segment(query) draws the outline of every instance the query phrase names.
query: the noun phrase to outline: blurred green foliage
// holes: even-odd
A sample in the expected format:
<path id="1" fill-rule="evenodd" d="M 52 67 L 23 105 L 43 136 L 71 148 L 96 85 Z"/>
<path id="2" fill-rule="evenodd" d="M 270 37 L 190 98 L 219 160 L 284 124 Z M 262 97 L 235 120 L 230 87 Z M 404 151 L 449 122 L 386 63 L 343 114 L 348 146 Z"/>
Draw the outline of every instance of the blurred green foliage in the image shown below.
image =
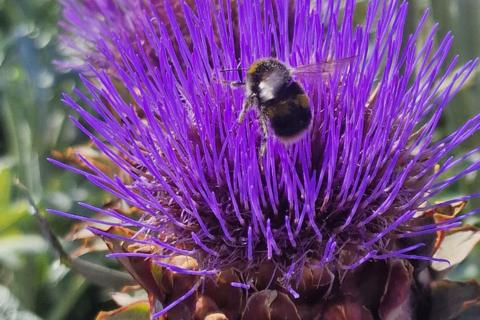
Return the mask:
<path id="1" fill-rule="evenodd" d="M 70 273 L 56 259 L 41 236 L 35 221 L 29 212 L 29 207 L 22 194 L 12 185 L 16 177 L 28 187 L 40 208 L 53 207 L 63 210 L 81 210 L 74 207 L 75 201 L 90 199 L 98 202 L 99 193 L 80 177 L 55 167 L 45 160 L 53 149 L 62 150 L 68 146 L 80 143 L 84 140 L 68 119 L 69 112 L 60 101 L 62 92 L 70 92 L 76 84 L 77 75 L 70 73 L 61 73 L 51 62 L 60 58 L 57 36 L 59 32 L 57 24 L 61 11 L 57 1 L 47 0 L 0 0 L 0 212 L 0 285 L 2 290 L 10 290 L 7 295 L 18 302 L 18 309 L 31 311 L 43 319 L 59 320 L 66 319 L 92 319 L 99 309 L 105 307 L 109 296 L 90 285 L 81 277 Z M 73 222 L 49 216 L 55 230 L 60 235 L 64 235 Z M 0 302 L 0 319 L 20 319 L 5 306 Z"/>
<path id="2" fill-rule="evenodd" d="M 51 165 L 46 160 L 52 149 L 63 149 L 68 146 L 82 142 L 82 138 L 67 119 L 69 112 L 60 102 L 61 92 L 69 92 L 76 83 L 76 74 L 58 72 L 52 61 L 60 58 L 57 38 L 59 31 L 57 24 L 61 11 L 57 2 L 52 0 L 0 0 L 0 246 L 0 316 L 9 319 L 37 319 L 35 315 L 43 319 L 55 320 L 68 319 L 92 319 L 97 310 L 112 307 L 105 292 L 88 284 L 84 279 L 71 273 L 59 264 L 41 236 L 24 198 L 13 186 L 13 178 L 19 178 L 31 191 L 40 208 L 50 207 L 81 212 L 80 208 L 75 207 L 75 201 L 100 202 L 101 194 L 81 178 Z M 418 0 L 411 2 L 408 30 L 413 30 L 424 9 L 431 6 L 433 18 L 440 23 L 440 35 L 451 29 L 456 38 L 452 52 L 460 55 L 462 62 L 480 55 L 480 0 Z M 479 111 L 477 101 L 480 101 L 480 78 L 477 74 L 451 103 L 444 116 L 438 137 L 444 136 Z M 475 172 L 451 188 L 445 196 L 479 191 L 480 177 Z M 480 261 L 480 255 L 476 251 L 452 276 L 456 278 L 480 277 L 477 265 Z M 49 216 L 57 234 L 64 235 L 72 222 Z M 459 153 L 479 143 L 480 138 L 477 134 L 458 149 Z M 480 206 L 480 201 L 474 200 L 470 206 Z M 98 257 L 93 257 L 99 264 L 105 261 Z M 433 19 L 427 22 L 433 26 Z"/>

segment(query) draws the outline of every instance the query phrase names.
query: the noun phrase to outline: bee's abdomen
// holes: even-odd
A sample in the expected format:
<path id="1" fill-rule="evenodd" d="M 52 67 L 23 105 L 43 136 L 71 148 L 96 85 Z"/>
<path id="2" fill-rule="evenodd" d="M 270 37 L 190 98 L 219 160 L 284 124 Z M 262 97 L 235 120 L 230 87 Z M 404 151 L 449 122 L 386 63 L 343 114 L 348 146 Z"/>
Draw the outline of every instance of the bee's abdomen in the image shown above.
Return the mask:
<path id="1" fill-rule="evenodd" d="M 270 117 L 270 122 L 271 126 L 274 131 L 275 135 L 280 138 L 288 139 L 293 138 L 297 136 L 308 128 L 312 119 L 311 108 L 300 105 L 299 98 L 295 100 L 288 100 L 288 112 L 284 112 L 272 113 Z"/>

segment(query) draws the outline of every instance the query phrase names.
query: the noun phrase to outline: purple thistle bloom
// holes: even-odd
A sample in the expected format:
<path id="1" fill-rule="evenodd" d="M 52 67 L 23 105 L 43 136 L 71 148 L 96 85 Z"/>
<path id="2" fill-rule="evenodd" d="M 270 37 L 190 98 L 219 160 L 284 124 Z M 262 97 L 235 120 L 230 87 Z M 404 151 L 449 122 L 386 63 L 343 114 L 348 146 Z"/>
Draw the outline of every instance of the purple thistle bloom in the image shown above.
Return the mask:
<path id="1" fill-rule="evenodd" d="M 142 15 L 142 9 L 141 0 L 122 1 L 106 0 L 84 0 L 80 1 L 72 0 L 61 0 L 63 11 L 63 19 L 59 24 L 65 33 L 60 38 L 61 42 L 67 49 L 68 56 L 65 61 L 56 62 L 63 68 L 74 68 L 85 72 L 89 71 L 85 62 L 87 61 L 105 69 L 109 67 L 109 62 L 102 55 L 97 53 L 96 49 L 99 42 L 109 42 L 107 39 L 113 32 L 124 37 L 133 37 L 142 26 L 138 23 L 138 17 Z"/>
<path id="2" fill-rule="evenodd" d="M 422 17 L 415 33 L 403 39 L 408 4 L 397 1 L 370 0 L 363 25 L 354 25 L 355 1 L 349 0 L 343 8 L 338 1 L 322 1 L 315 6 L 301 0 L 289 11 L 289 1 L 197 1 L 194 9 L 184 4 L 183 10 L 188 39 L 167 5 L 165 17 L 160 17 L 154 5 L 135 4 L 136 11 L 111 11 L 109 4 L 101 10 L 64 1 L 69 30 L 96 47 L 87 58 L 96 81 L 83 78 L 89 97 L 77 91 L 82 103 L 66 97 L 65 102 L 79 113 L 82 121 L 71 119 L 129 179 L 108 175 L 82 157 L 89 170 L 81 170 L 53 160 L 56 164 L 82 174 L 94 184 L 144 213 L 138 220 L 115 211 L 84 205 L 93 210 L 116 219 L 114 224 L 130 227 L 143 236 L 140 242 L 160 248 L 155 262 L 177 272 L 207 277 L 232 267 L 241 271 L 244 282 L 231 285 L 248 289 L 259 266 L 272 262 L 279 277 L 275 280 L 296 298 L 303 267 L 327 269 L 335 277 L 368 261 L 394 258 L 435 260 L 416 252 L 422 243 L 410 244 L 409 239 L 458 226 L 464 218 L 477 213 L 478 209 L 441 224 L 418 225 L 416 217 L 426 210 L 478 196 L 474 194 L 435 204 L 431 199 L 466 175 L 480 168 L 480 161 L 476 160 L 465 169 L 459 169 L 478 148 L 460 157 L 452 157 L 452 151 L 480 128 L 480 113 L 446 137 L 435 139 L 434 133 L 443 111 L 478 64 L 476 60 L 457 67 L 458 57 L 446 60 L 454 38 L 448 33 L 435 48 L 436 26 L 430 31 L 421 48 L 416 45 L 428 12 Z M 301 140 L 286 146 L 270 134 L 264 157 L 258 157 L 262 135 L 255 112 L 249 112 L 243 124 L 236 123 L 244 97 L 244 90 L 227 86 L 217 80 L 240 81 L 238 73 L 223 70 L 248 66 L 258 58 L 273 56 L 291 66 L 351 58 L 348 67 L 337 71 L 327 80 L 301 81 L 310 100 L 313 117 L 312 127 Z M 193 257 L 198 263 L 198 270 L 192 271 L 167 263 L 166 258 L 180 255 Z M 92 11 L 105 19 L 76 20 Z M 94 30 L 101 30 L 109 40 L 99 38 Z M 97 61 L 109 61 L 108 71 Z M 52 209 L 55 214 L 72 216 Z"/>

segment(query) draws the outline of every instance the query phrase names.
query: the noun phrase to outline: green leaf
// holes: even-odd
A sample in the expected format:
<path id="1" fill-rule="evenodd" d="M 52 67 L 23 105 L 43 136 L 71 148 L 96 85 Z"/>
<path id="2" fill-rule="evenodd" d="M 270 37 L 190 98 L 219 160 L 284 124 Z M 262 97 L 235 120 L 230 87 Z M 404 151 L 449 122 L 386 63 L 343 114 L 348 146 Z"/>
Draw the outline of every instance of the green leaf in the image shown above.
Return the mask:
<path id="1" fill-rule="evenodd" d="M 51 320 L 59 320 L 68 319 L 68 314 L 72 312 L 76 308 L 78 304 L 88 287 L 88 283 L 81 277 L 76 276 L 65 279 L 65 281 L 68 285 L 60 290 L 59 289 L 57 295 L 61 296 L 61 303 L 55 303 L 48 312 L 45 317 L 46 319 Z"/>
<path id="2" fill-rule="evenodd" d="M 22 310 L 19 300 L 13 295 L 7 287 L 0 286 L 0 319 L 5 320 L 39 320 L 41 319 L 34 314 L 24 310 Z"/>
<path id="3" fill-rule="evenodd" d="M 26 202 L 22 201 L 18 201 L 10 204 L 11 205 L 3 205 L 5 206 L 0 205 L 0 232 L 4 232 L 8 228 L 13 226 L 19 220 L 23 217 L 28 216 L 28 206 Z"/>
<path id="4" fill-rule="evenodd" d="M 21 263 L 21 258 L 20 258 L 22 254 L 37 254 L 41 253 L 46 252 L 48 247 L 46 243 L 41 236 L 37 235 L 10 235 L 6 236 L 0 237 L 0 263 L 1 263 L 13 269 L 17 268 Z"/>
<path id="5" fill-rule="evenodd" d="M 5 206 L 6 206 L 9 200 L 10 200 L 11 188 L 11 175 L 10 170 L 6 169 L 0 169 L 0 207 Z"/>

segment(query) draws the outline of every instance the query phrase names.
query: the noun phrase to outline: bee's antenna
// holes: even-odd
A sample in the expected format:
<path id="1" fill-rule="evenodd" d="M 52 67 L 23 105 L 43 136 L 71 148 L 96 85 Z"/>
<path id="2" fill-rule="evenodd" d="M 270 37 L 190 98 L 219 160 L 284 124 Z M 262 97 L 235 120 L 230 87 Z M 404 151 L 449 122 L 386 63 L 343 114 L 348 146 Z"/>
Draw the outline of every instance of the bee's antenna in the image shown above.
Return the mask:
<path id="1" fill-rule="evenodd" d="M 246 70 L 246 68 L 245 67 L 241 67 L 241 62 L 239 62 L 236 68 L 226 68 L 218 70 L 218 72 L 224 72 L 233 71 L 237 71 L 239 75 L 240 81 L 231 81 L 221 80 L 214 77 L 213 79 L 216 81 L 226 85 L 228 85 L 232 87 L 240 87 L 245 85 L 245 83 L 243 80 L 243 73 L 239 71 Z"/>
<path id="2" fill-rule="evenodd" d="M 242 67 L 239 67 L 235 68 L 230 68 L 220 69 L 219 72 L 235 71 L 245 70 L 248 68 Z"/>
<path id="3" fill-rule="evenodd" d="M 212 77 L 212 80 L 219 83 L 224 84 L 222 85 L 227 85 L 233 88 L 237 88 L 245 85 L 245 82 L 241 81 L 234 81 L 222 80 L 215 77 Z"/>

